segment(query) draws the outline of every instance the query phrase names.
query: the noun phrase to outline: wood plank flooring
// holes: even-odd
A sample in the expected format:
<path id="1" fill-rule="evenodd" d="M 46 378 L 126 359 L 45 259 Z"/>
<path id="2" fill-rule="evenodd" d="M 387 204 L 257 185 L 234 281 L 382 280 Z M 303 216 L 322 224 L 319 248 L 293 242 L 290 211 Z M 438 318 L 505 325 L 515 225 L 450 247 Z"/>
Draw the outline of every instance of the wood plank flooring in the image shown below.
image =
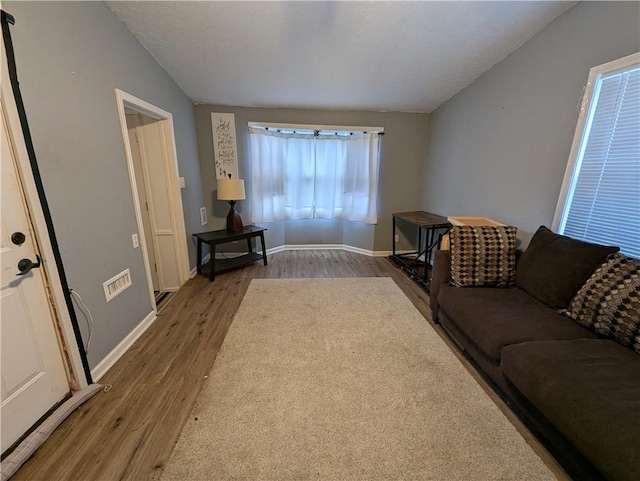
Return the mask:
<path id="1" fill-rule="evenodd" d="M 252 278 L 360 277 L 391 276 L 429 323 L 431 319 L 427 294 L 386 258 L 377 258 L 341 251 L 287 251 L 269 256 L 269 265 L 256 264 L 219 276 L 211 283 L 202 276 L 197 276 L 186 283 L 161 311 L 156 321 L 99 382 L 111 386 L 110 391 L 99 393 L 70 416 L 12 479 L 16 481 L 31 480 L 155 480 L 159 478 L 192 408 L 205 377 L 209 373 L 236 311 Z M 502 405 L 503 410 L 547 464 L 562 478 L 562 471 L 535 439 L 520 425 L 507 408 Z M 500 406 L 499 398 L 492 396 Z"/>

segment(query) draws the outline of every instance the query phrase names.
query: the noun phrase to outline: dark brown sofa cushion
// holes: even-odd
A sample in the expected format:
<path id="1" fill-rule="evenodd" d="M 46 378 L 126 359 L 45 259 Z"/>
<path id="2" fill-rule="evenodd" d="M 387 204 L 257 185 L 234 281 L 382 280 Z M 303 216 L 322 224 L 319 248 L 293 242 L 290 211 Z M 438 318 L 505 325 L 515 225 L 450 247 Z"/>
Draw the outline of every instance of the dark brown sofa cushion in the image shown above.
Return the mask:
<path id="1" fill-rule="evenodd" d="M 518 261 L 516 276 L 516 286 L 524 290 L 550 307 L 555 308 L 566 307 L 574 294 L 586 280 L 592 271 L 610 254 L 618 252 L 618 247 L 598 245 L 584 242 L 554 233 L 542 225 L 534 235 L 529 245 Z"/>
<path id="2" fill-rule="evenodd" d="M 609 479 L 624 480 L 640 480 L 640 355 L 612 341 L 582 339 L 570 341 L 546 341 L 526 343 L 504 347 L 502 354 L 502 367 L 505 377 L 570 441 Z"/>
<path id="3" fill-rule="evenodd" d="M 438 296 L 439 307 L 463 333 L 475 343 L 481 352 L 495 363 L 499 363 L 502 347 L 512 344 L 535 340 L 562 339 L 596 338 L 596 335 L 541 303 L 522 290 L 514 288 L 499 288 L 442 286 Z"/>

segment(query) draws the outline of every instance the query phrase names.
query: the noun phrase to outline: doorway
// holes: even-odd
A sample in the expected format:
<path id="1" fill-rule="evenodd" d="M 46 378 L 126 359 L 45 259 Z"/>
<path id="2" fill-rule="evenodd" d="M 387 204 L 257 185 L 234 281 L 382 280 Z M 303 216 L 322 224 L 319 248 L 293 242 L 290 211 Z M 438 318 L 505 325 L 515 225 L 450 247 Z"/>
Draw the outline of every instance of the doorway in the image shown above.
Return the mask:
<path id="1" fill-rule="evenodd" d="M 8 61 L 3 58 L 0 86 L 0 148 L 1 196 L 0 263 L 2 273 L 0 291 L 2 385 L 0 415 L 2 420 L 0 438 L 3 458 L 62 401 L 78 390 L 87 386 L 87 379 L 82 378 L 83 362 L 74 334 L 73 323 L 66 305 L 54 252 L 37 188 L 19 113 L 8 70 Z M 0 48 L 4 52 L 4 36 Z"/>
<path id="2" fill-rule="evenodd" d="M 176 156 L 171 114 L 116 88 L 116 95 L 135 211 L 138 230 L 137 234 L 146 274 L 151 305 L 156 309 L 157 299 L 161 299 L 163 293 L 175 291 L 189 278 L 189 272 L 185 225 L 180 191 L 181 187 Z M 133 239 L 134 247 L 137 240 Z"/>

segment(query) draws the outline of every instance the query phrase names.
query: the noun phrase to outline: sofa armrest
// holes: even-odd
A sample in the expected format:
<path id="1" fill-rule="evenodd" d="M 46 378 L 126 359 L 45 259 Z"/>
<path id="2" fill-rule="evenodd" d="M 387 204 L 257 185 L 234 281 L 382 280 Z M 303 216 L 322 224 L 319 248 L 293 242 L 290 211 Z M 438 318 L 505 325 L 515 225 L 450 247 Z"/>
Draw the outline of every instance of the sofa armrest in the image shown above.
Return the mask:
<path id="1" fill-rule="evenodd" d="M 435 324 L 437 322 L 438 306 L 437 299 L 441 286 L 450 284 L 450 269 L 451 255 L 449 250 L 437 250 L 434 255 L 431 281 L 430 284 L 430 305 L 432 312 L 432 317 Z"/>

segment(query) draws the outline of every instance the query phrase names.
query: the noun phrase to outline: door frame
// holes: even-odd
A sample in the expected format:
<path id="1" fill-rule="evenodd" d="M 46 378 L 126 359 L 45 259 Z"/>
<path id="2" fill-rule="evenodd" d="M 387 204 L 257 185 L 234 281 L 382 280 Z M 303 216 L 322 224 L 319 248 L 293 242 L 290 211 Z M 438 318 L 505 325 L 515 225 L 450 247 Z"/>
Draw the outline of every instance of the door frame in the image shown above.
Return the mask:
<path id="1" fill-rule="evenodd" d="M 28 149 L 26 144 L 29 140 L 23 129 L 18 105 L 22 101 L 16 97 L 11 81 L 3 76 L 1 84 L 3 104 L 8 130 L 13 140 L 13 146 L 16 150 L 16 170 L 26 203 L 28 217 L 32 227 L 37 250 L 42 260 L 43 281 L 47 290 L 60 352 L 66 369 L 69 386 L 72 391 L 77 391 L 87 387 L 92 380 L 87 370 L 86 358 L 80 350 L 79 342 L 62 284 L 62 274 L 58 267 L 57 258 L 36 180 L 40 173 L 32 165 Z M 5 50 L 4 41 L 1 49 Z"/>
<path id="2" fill-rule="evenodd" d="M 190 274 L 186 236 L 186 230 L 179 178 L 179 169 L 178 165 L 172 114 L 128 93 L 116 88 L 115 92 L 118 112 L 128 169 L 138 233 L 151 304 L 156 312 L 156 306 L 151 275 L 151 269 L 142 219 L 142 215 L 137 186 L 126 117 L 126 110 L 133 111 L 159 121 L 164 142 L 163 151 L 165 155 L 163 162 L 163 170 L 168 188 L 168 195 L 171 210 L 170 215 L 176 255 L 179 283 L 181 287 L 189 278 Z"/>

